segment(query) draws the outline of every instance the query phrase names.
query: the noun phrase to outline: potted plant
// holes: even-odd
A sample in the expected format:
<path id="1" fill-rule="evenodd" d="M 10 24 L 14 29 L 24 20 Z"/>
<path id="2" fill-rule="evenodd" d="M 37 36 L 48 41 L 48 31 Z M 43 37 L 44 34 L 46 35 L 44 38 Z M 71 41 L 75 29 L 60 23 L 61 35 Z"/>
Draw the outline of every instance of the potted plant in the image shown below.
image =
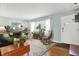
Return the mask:
<path id="1" fill-rule="evenodd" d="M 36 30 L 32 33 L 34 38 L 38 38 L 37 39 L 39 38 L 40 40 L 40 36 L 41 38 L 44 34 L 45 28 L 42 28 L 41 24 L 39 24 L 36 28 Z"/>
<path id="2" fill-rule="evenodd" d="M 34 39 L 38 39 L 39 33 L 37 32 L 32 32 L 33 36 Z"/>
<path id="3" fill-rule="evenodd" d="M 26 27 L 24 30 L 24 32 L 27 36 L 28 35 L 30 31 L 29 28 Z"/>
<path id="4" fill-rule="evenodd" d="M 19 37 L 20 41 L 19 39 L 20 45 L 21 45 L 25 44 L 23 43 L 29 38 L 26 36 L 21 36 Z"/>

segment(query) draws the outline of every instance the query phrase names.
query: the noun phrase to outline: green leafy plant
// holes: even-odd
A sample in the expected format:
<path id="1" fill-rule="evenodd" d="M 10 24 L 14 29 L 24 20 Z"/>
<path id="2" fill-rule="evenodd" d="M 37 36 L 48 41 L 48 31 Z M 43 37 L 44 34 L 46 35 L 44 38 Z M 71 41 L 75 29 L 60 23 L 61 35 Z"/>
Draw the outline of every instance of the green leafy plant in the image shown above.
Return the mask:
<path id="1" fill-rule="evenodd" d="M 20 36 L 19 39 L 20 39 L 20 43 L 24 43 L 28 38 L 25 36 Z"/>
<path id="2" fill-rule="evenodd" d="M 28 30 L 27 26 L 24 30 L 26 33 Z"/>
<path id="3" fill-rule="evenodd" d="M 37 38 L 44 33 L 45 29 L 44 27 L 43 29 L 40 23 L 36 28 L 36 29 L 33 33 L 32 31 L 33 36 Z"/>
<path id="4" fill-rule="evenodd" d="M 39 33 L 37 32 L 32 32 L 34 38 L 37 39 L 39 35 Z"/>
<path id="5" fill-rule="evenodd" d="M 35 28 L 39 30 L 39 34 L 42 33 L 44 33 L 45 29 L 46 28 L 42 28 L 41 24 L 40 24 Z"/>
<path id="6" fill-rule="evenodd" d="M 30 32 L 29 27 L 28 29 L 27 27 L 23 30 L 26 35 L 28 35 Z"/>

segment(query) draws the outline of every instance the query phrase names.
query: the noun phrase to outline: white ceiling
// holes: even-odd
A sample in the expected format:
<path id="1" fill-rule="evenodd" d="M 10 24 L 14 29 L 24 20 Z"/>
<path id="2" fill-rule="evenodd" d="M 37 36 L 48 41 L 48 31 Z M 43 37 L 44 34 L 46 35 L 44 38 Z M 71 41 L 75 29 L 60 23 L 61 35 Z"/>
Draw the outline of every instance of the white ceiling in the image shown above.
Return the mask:
<path id="1" fill-rule="evenodd" d="M 76 5 L 73 4 L 71 3 L 0 3 L 0 16 L 11 17 L 11 18 L 19 18 L 19 19 L 33 19 L 34 18 L 45 16 L 47 15 L 53 14 L 58 12 L 62 12 L 63 11 L 73 10 L 76 7 Z M 78 6 L 78 5 L 77 6 Z"/>

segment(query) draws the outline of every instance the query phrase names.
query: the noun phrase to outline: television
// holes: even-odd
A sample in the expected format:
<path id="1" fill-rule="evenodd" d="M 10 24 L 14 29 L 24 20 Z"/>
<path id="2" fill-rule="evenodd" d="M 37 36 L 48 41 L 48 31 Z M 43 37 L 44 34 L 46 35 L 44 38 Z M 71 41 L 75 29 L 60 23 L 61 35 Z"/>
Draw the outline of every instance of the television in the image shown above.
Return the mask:
<path id="1" fill-rule="evenodd" d="M 76 15 L 75 16 L 75 22 L 79 22 L 79 14 L 78 14 Z"/>

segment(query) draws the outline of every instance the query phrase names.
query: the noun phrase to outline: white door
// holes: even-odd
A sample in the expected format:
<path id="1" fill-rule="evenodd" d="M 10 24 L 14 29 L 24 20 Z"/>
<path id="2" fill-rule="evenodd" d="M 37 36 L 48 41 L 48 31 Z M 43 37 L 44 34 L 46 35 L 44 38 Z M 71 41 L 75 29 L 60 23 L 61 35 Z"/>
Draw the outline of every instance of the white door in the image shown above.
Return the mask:
<path id="1" fill-rule="evenodd" d="M 65 16 L 61 18 L 61 41 L 62 43 L 75 44 L 79 44 L 78 37 L 79 39 L 78 30 L 77 32 L 78 28 L 78 23 L 75 23 L 74 18 L 75 20 L 75 15 L 67 15 L 69 16 Z"/>

